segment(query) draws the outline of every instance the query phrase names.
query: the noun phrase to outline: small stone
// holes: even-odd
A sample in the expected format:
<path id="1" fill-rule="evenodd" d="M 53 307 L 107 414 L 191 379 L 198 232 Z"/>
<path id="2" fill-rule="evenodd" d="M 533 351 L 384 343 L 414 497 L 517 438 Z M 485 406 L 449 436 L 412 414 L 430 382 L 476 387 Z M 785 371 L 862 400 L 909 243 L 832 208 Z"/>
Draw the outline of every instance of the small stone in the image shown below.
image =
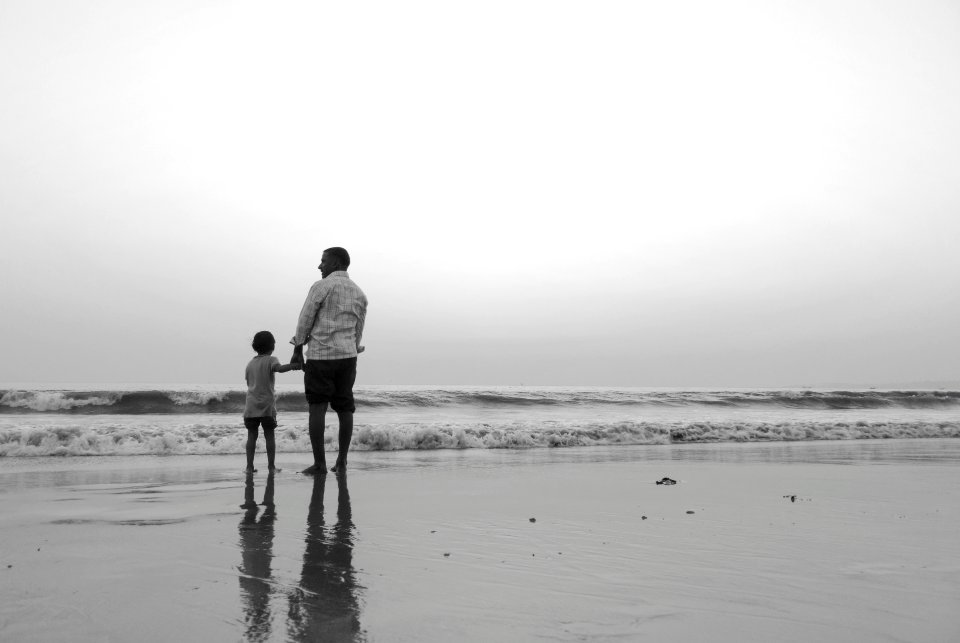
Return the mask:
<path id="1" fill-rule="evenodd" d="M 648 518 L 648 517 L 644 515 L 640 518 L 643 520 L 647 520 Z"/>
<path id="2" fill-rule="evenodd" d="M 443 556 L 446 557 L 450 557 L 451 554 L 449 553 L 444 553 Z"/>
<path id="3" fill-rule="evenodd" d="M 529 517 L 529 522 L 534 523 L 536 522 L 536 518 L 535 517 L 531 517 L 530 519 Z"/>
<path id="4" fill-rule="evenodd" d="M 693 514 L 696 512 L 692 510 L 689 510 L 685 512 L 688 514 Z"/>

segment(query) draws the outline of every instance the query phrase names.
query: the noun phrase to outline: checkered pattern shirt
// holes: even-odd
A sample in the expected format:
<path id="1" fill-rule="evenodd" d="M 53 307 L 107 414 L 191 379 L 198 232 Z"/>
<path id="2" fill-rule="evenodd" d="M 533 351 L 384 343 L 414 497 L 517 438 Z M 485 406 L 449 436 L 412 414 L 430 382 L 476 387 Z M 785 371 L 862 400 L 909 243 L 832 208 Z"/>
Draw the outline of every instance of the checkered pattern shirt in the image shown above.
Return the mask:
<path id="1" fill-rule="evenodd" d="M 333 272 L 311 286 L 299 317 L 295 335 L 291 341 L 295 345 L 307 344 L 304 355 L 307 360 L 328 360 L 348 358 L 357 356 L 364 326 L 367 304 L 367 297 L 350 278 L 347 272 L 341 270 Z"/>

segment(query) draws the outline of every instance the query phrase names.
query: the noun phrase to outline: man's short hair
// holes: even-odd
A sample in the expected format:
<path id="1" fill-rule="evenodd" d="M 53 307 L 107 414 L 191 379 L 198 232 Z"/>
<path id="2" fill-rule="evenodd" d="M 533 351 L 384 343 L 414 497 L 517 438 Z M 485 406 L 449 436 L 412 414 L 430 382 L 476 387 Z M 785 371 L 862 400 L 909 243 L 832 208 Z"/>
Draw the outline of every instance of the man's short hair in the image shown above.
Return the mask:
<path id="1" fill-rule="evenodd" d="M 252 343 L 252 348 L 260 355 L 265 354 L 275 349 L 275 339 L 271 332 L 267 331 L 260 331 L 255 334 Z"/>
<path id="2" fill-rule="evenodd" d="M 350 256 L 346 249 L 339 247 L 332 247 L 325 250 L 324 253 L 334 257 L 342 267 L 344 269 L 348 268 L 350 264 Z"/>

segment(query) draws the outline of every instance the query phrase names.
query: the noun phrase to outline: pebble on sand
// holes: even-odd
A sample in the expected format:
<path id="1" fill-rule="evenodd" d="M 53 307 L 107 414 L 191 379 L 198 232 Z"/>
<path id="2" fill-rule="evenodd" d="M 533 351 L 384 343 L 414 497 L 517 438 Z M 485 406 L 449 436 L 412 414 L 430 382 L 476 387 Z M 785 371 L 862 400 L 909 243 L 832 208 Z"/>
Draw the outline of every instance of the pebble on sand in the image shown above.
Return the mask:
<path id="1" fill-rule="evenodd" d="M 536 518 L 535 517 L 531 517 L 530 519 L 529 517 L 529 522 L 534 523 L 536 522 Z"/>
<path id="2" fill-rule="evenodd" d="M 696 512 L 692 510 L 687 510 L 686 513 L 689 514 L 693 514 Z"/>

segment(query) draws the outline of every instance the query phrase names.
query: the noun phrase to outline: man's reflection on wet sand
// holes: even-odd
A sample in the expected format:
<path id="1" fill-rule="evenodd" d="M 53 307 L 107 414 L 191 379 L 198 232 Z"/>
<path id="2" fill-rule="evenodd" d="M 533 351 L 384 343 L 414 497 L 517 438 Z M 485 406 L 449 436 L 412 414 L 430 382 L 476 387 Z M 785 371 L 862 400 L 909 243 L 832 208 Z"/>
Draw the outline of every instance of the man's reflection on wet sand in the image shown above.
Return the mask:
<path id="1" fill-rule="evenodd" d="M 338 489 L 337 521 L 332 528 L 326 528 L 324 518 L 324 492 L 327 475 L 314 477 L 312 496 L 308 512 L 304 554 L 300 585 L 290 596 L 288 629 L 290 638 L 302 641 L 364 641 L 359 620 L 359 590 L 352 562 L 352 554 L 355 535 L 346 472 L 336 476 Z"/>
<path id="2" fill-rule="evenodd" d="M 264 641 L 270 639 L 271 615 L 269 602 L 271 571 L 271 561 L 273 556 L 274 524 L 276 517 L 274 501 L 274 477 L 272 473 L 268 476 L 262 502 L 263 511 L 258 520 L 257 516 L 259 508 L 254 498 L 253 474 L 247 474 L 245 483 L 244 502 L 241 506 L 246 511 L 239 525 L 240 544 L 242 555 L 239 580 L 244 613 L 245 629 L 245 641 Z"/>

